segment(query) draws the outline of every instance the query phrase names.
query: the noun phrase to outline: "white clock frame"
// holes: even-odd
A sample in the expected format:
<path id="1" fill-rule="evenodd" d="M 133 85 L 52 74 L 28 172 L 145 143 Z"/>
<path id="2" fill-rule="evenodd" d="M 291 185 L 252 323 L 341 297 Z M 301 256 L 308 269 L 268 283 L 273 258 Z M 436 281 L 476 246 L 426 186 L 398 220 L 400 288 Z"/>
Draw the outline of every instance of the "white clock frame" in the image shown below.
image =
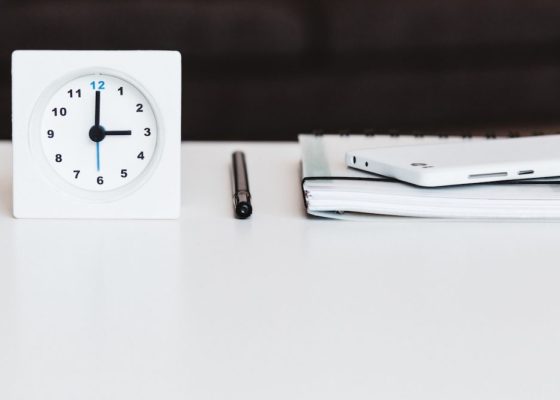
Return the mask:
<path id="1" fill-rule="evenodd" d="M 174 51 L 35 51 L 19 50 L 12 53 L 13 157 L 13 213 L 16 218 L 90 218 L 171 219 L 180 217 L 180 183 L 181 99 L 181 54 Z M 112 75 L 130 82 L 147 98 L 156 116 L 157 128 L 157 142 L 154 157 L 138 178 L 121 188 L 100 192 L 79 189 L 61 179 L 47 162 L 40 150 L 38 126 L 40 118 L 51 95 L 64 84 L 80 76 L 89 74 Z"/>

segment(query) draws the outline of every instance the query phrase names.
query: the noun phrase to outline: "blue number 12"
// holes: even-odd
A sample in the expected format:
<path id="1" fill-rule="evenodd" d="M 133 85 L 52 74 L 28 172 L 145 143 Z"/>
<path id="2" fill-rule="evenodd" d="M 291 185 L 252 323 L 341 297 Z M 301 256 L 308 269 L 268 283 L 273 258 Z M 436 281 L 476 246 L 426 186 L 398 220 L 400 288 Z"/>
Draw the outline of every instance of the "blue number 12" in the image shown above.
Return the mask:
<path id="1" fill-rule="evenodd" d="M 96 90 L 96 86 L 97 88 L 97 90 L 103 90 L 105 89 L 105 81 L 101 81 L 95 82 L 97 81 L 93 81 L 89 84 L 91 85 L 93 90 Z"/>

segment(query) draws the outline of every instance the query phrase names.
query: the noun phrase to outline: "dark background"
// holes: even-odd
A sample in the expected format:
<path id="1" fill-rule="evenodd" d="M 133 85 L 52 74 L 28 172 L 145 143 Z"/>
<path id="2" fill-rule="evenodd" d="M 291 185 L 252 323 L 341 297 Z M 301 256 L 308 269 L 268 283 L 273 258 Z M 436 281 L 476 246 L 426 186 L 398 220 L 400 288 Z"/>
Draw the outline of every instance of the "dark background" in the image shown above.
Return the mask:
<path id="1" fill-rule="evenodd" d="M 327 129 L 400 128 L 459 128 L 556 123 L 560 120 L 560 4 L 551 0 L 515 1 L 491 0 L 383 0 L 379 1 L 277 0 L 188 0 L 144 1 L 110 0 L 94 1 L 0 0 L 0 139 L 10 138 L 10 56 L 14 49 L 177 49 L 183 54 L 183 138 L 200 140 L 255 139 L 268 140 L 295 139 L 297 133 L 323 127 Z"/>

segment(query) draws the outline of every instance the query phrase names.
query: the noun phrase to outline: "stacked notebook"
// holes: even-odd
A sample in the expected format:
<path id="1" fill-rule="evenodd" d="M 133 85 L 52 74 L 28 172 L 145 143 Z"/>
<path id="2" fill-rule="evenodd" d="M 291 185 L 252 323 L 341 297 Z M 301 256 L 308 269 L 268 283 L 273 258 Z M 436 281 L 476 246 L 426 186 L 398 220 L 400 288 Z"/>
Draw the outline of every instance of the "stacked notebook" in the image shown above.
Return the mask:
<path id="1" fill-rule="evenodd" d="M 325 135 L 303 134 L 298 136 L 302 152 L 302 185 L 305 203 L 309 214 L 324 217 L 344 219 L 361 218 L 373 215 L 383 215 L 454 218 L 560 218 L 560 178 L 529 180 L 435 188 L 422 188 L 384 177 L 348 168 L 345 164 L 345 153 L 350 150 L 389 146 L 438 143 L 445 141 L 480 140 L 492 140 L 496 135 L 480 136 L 462 136 L 386 135 L 382 134 L 360 135 Z M 515 135 L 535 134 L 531 132 L 522 132 Z"/>

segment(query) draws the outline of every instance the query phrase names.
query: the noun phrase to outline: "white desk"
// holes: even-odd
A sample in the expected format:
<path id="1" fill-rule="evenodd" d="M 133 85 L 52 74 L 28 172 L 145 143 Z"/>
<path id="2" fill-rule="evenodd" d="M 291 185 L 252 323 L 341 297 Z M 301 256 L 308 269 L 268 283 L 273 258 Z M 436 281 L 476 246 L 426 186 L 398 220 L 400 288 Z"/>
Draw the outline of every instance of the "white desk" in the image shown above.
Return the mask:
<path id="1" fill-rule="evenodd" d="M 173 400 L 416 399 L 560 399 L 560 224 L 531 222 L 459 222 L 382 217 L 372 222 L 347 222 L 307 219 L 303 210 L 298 175 L 299 154 L 297 144 L 184 144 L 183 215 L 180 221 L 56 221 L 14 220 L 11 216 L 11 148 L 7 142 L 0 145 L 0 400 L 23 400 Z M 255 211 L 250 221 L 233 220 L 228 170 L 232 149 L 246 150 Z"/>

